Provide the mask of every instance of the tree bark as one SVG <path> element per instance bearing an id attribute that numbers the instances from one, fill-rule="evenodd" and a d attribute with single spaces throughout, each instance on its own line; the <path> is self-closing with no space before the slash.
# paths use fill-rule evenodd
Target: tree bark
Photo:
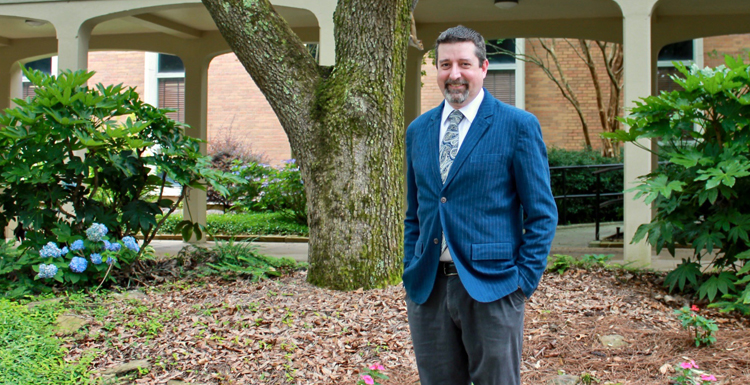
<path id="1" fill-rule="evenodd" d="M 310 233 L 308 282 L 316 285 L 341 290 L 382 287 L 400 281 L 402 269 L 404 170 L 404 118 L 403 114 L 406 56 L 409 33 L 411 0 L 340 0 L 334 15 L 336 63 L 333 67 L 319 67 L 289 26 L 273 9 L 268 0 L 203 0 L 221 32 L 276 113 L 290 141 L 291 148 L 297 159 L 308 199 L 308 221 Z"/>

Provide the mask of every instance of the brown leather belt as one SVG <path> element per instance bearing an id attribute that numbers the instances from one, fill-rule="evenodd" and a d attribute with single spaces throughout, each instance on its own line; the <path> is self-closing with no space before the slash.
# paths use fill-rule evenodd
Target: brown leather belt
<path id="1" fill-rule="evenodd" d="M 451 262 L 439 262 L 438 272 L 443 275 L 446 276 L 454 276 L 458 275 L 457 269 L 455 263 Z"/>

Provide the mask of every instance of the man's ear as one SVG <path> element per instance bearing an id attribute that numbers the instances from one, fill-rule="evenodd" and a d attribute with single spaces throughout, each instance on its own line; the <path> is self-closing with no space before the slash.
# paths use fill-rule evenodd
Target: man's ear
<path id="1" fill-rule="evenodd" d="M 483 74 L 483 78 L 486 77 L 488 69 L 489 63 L 490 62 L 486 59 L 485 59 L 482 64 L 481 67 Z"/>

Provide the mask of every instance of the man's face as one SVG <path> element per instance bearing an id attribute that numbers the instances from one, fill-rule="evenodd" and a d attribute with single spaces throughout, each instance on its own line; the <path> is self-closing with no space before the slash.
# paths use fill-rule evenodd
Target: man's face
<path id="1" fill-rule="evenodd" d="M 480 63 L 475 51 L 475 45 L 471 42 L 458 42 L 456 43 L 444 43 L 439 45 L 437 61 L 437 67 L 438 73 L 437 78 L 440 89 L 443 93 L 447 102 L 456 109 L 461 108 L 471 102 L 476 97 L 483 86 L 483 81 L 487 73 L 488 63 L 487 59 Z"/>

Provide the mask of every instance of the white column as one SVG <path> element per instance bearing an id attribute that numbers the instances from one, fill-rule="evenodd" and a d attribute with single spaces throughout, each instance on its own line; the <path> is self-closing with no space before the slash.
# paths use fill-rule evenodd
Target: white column
<path id="1" fill-rule="evenodd" d="M 319 65 L 331 66 L 335 64 L 335 50 L 334 27 L 332 18 L 330 19 L 320 19 L 319 46 Z"/>
<path id="2" fill-rule="evenodd" d="M 11 101 L 16 98 L 22 98 L 23 94 L 22 80 L 23 76 L 20 63 L 16 62 L 10 67 L 9 78 L 10 84 L 0 79 L 0 92 L 3 96 L 9 98 L 0 103 L 0 108 L 6 108 L 8 107 L 13 108 L 17 106 Z M 13 232 L 17 225 L 16 220 L 11 220 L 8 225 L 4 230 L 4 235 L 6 239 L 11 239 L 14 237 Z"/>
<path id="3" fill-rule="evenodd" d="M 422 64 L 425 52 L 409 46 L 407 56 L 405 89 L 404 100 L 404 111 L 405 125 L 407 126 L 421 114 L 421 102 Z"/>
<path id="4" fill-rule="evenodd" d="M 635 100 L 651 95 L 651 80 L 652 76 L 651 55 L 651 18 L 654 6 L 658 0 L 616 0 L 623 12 L 624 87 L 625 107 L 626 111 L 635 106 Z M 645 204 L 642 199 L 634 200 L 635 193 L 625 193 L 624 202 L 624 253 L 625 261 L 635 267 L 646 267 L 651 265 L 652 251 L 650 246 L 645 240 L 635 244 L 630 243 L 639 226 L 650 222 L 652 217 L 651 207 Z M 638 177 L 650 173 L 652 168 L 651 154 L 627 142 L 624 149 L 624 186 L 626 190 L 633 187 Z M 650 140 L 644 140 L 639 143 L 647 148 L 651 147 Z"/>
<path id="5" fill-rule="evenodd" d="M 193 57 L 181 57 L 185 66 L 185 123 L 190 126 L 186 131 L 186 135 L 203 140 L 207 140 L 207 87 L 209 58 L 197 55 Z M 188 195 L 183 204 L 183 218 L 204 225 L 206 224 L 207 200 L 206 191 L 198 189 L 189 189 Z M 207 150 L 206 143 L 201 143 L 201 153 L 205 155 Z M 191 242 L 197 241 L 194 236 Z M 205 236 L 201 241 L 205 241 Z"/>
<path id="6" fill-rule="evenodd" d="M 81 24 L 74 23 L 70 24 L 56 24 L 58 43 L 58 73 L 63 70 L 69 70 L 74 71 L 87 69 L 89 42 L 93 26 L 88 23 Z"/>

